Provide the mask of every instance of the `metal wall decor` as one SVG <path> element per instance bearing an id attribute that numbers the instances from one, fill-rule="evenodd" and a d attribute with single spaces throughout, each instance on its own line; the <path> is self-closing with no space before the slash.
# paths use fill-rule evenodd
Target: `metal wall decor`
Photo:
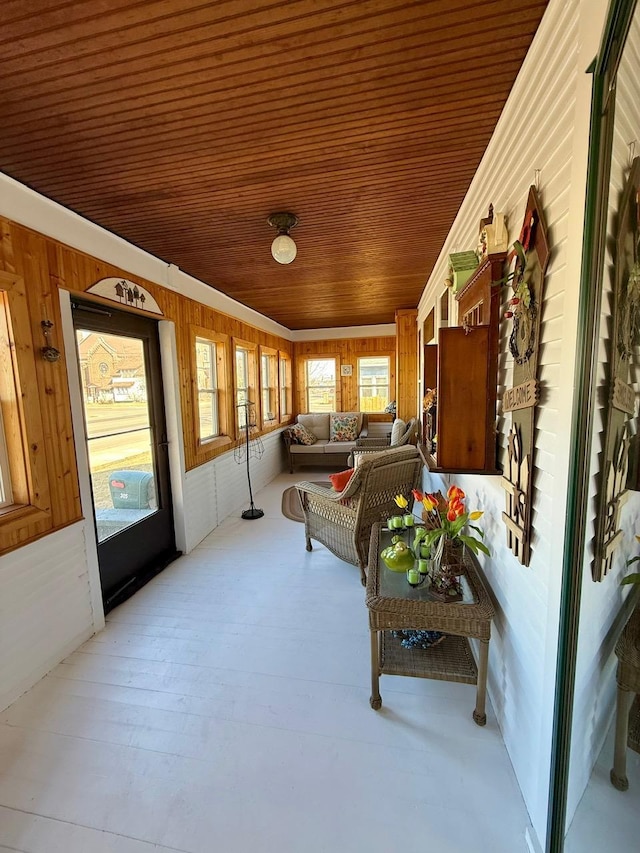
<path id="1" fill-rule="evenodd" d="M 621 509 L 627 498 L 627 487 L 638 489 L 638 436 L 633 441 L 634 461 L 627 479 L 630 451 L 632 446 L 631 431 L 635 432 L 636 392 L 631 383 L 634 366 L 634 349 L 640 341 L 640 272 L 639 231 L 640 157 L 633 160 L 618 212 L 618 232 L 615 249 L 612 315 L 613 327 L 610 341 L 609 362 L 610 367 L 601 469 L 602 481 L 599 492 L 594 560 L 592 567 L 593 581 L 601 581 L 611 569 L 614 554 L 622 539 L 622 532 L 619 526 Z"/>
<path id="2" fill-rule="evenodd" d="M 506 511 L 501 514 L 507 529 L 507 544 L 522 565 L 529 566 L 531 554 L 531 519 L 534 452 L 535 411 L 539 398 L 539 383 L 537 377 L 541 308 L 544 292 L 544 277 L 550 253 L 546 227 L 536 188 L 531 185 L 520 237 L 509 257 L 511 268 L 507 280 L 513 291 L 504 319 L 512 323 L 508 346 L 513 359 L 513 386 L 505 391 L 502 400 L 502 413 L 511 413 L 512 423 L 508 438 L 507 464 L 501 482 L 506 494 Z"/>

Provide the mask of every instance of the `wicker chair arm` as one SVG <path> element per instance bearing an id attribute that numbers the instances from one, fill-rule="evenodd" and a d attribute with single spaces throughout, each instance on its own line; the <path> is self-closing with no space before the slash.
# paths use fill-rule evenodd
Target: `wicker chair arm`
<path id="1" fill-rule="evenodd" d="M 390 446 L 390 435 L 388 436 L 383 436 L 367 438 L 358 438 L 356 441 L 356 447 L 369 448 L 382 448 Z"/>

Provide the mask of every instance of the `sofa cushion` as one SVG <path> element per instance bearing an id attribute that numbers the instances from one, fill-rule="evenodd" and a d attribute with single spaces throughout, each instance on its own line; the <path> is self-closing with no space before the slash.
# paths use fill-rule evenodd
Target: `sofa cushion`
<path id="1" fill-rule="evenodd" d="M 314 445 L 317 441 L 317 436 L 307 427 L 301 423 L 296 423 L 290 427 L 290 434 L 292 443 L 298 445 L 303 445 L 307 446 Z"/>
<path id="2" fill-rule="evenodd" d="M 336 492 L 342 492 L 351 478 L 354 472 L 353 467 L 344 471 L 329 475 L 329 480 L 331 481 L 333 488 Z"/>
<path id="3" fill-rule="evenodd" d="M 335 413 L 330 414 L 330 432 L 329 439 L 333 442 L 342 442 L 355 441 L 359 433 L 358 424 L 358 418 L 357 414 Z"/>
<path id="4" fill-rule="evenodd" d="M 392 427 L 390 444 L 393 446 L 397 444 L 405 433 L 407 425 L 405 421 L 400 418 L 396 418 L 394 422 Z"/>
<path id="5" fill-rule="evenodd" d="M 349 452 L 356 447 L 356 442 L 336 441 L 328 441 L 324 447 L 324 452 L 327 454 L 343 454 Z"/>
<path id="6" fill-rule="evenodd" d="M 289 449 L 292 453 L 299 454 L 311 453 L 312 454 L 323 454 L 328 441 L 319 439 L 313 445 L 298 445 L 292 444 Z"/>
<path id="7" fill-rule="evenodd" d="M 306 413 L 297 415 L 297 422 L 303 425 L 315 434 L 318 439 L 329 440 L 329 413 Z"/>

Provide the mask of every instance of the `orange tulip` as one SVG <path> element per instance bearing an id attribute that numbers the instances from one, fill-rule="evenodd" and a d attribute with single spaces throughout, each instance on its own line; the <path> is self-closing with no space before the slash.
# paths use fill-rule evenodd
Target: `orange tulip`
<path id="1" fill-rule="evenodd" d="M 454 510 L 450 509 L 447 513 L 447 520 L 451 522 L 455 521 L 457 517 L 456 513 Z"/>
<path id="2" fill-rule="evenodd" d="M 424 498 L 425 497 L 423 493 L 416 489 L 412 489 L 412 494 L 415 500 L 419 502 L 422 502 Z"/>
<path id="3" fill-rule="evenodd" d="M 450 499 L 458 497 L 458 498 L 463 499 L 466 497 L 465 492 L 455 485 L 451 485 L 447 493 L 447 498 Z"/>

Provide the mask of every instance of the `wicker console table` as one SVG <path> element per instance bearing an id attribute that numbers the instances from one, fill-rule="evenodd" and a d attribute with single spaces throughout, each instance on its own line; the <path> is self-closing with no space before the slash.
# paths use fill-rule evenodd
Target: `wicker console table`
<path id="1" fill-rule="evenodd" d="M 628 780 L 626 772 L 626 752 L 627 746 L 640 753 L 640 703 L 636 694 L 640 694 L 640 603 L 635 608 L 616 645 L 615 650 L 618 661 L 616 677 L 617 683 L 617 699 L 614 756 L 613 768 L 610 773 L 611 783 L 619 790 L 624 791 L 628 789 Z M 630 711 L 630 703 L 633 699 L 633 703 Z"/>
<path id="2" fill-rule="evenodd" d="M 380 551 L 390 544 L 392 533 L 379 523 L 372 528 L 368 568 L 366 597 L 371 635 L 372 708 L 379 709 L 382 704 L 379 688 L 379 675 L 384 674 L 410 676 L 477 684 L 476 706 L 472 717 L 480 727 L 486 723 L 485 705 L 488 656 L 493 607 L 477 570 L 473 555 L 465 554 L 465 572 L 461 579 L 464 592 L 463 601 L 447 603 L 436 600 L 426 584 L 415 588 L 410 587 L 404 574 L 389 571 L 379 557 Z M 447 635 L 443 642 L 429 649 L 404 649 L 391 632 L 399 629 L 417 629 L 441 631 Z M 481 642 L 477 669 L 470 650 L 468 638 L 476 638 Z M 410 544 L 414 533 L 410 531 L 404 534 Z"/>

